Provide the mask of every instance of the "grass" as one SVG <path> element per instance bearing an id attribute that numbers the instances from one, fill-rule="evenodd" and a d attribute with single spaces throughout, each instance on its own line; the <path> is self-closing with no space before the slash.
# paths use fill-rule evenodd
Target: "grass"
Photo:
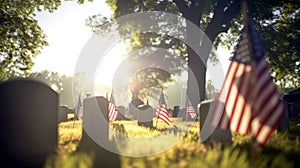
<path id="1" fill-rule="evenodd" d="M 159 121 L 157 129 L 153 129 L 137 126 L 136 121 L 118 121 L 111 124 L 111 131 L 110 138 L 117 140 L 116 132 L 122 133 L 124 139 L 137 138 L 151 138 L 166 134 L 166 143 L 173 140 L 177 137 L 182 137 L 170 148 L 160 153 L 149 156 L 139 157 L 118 156 L 120 160 L 121 167 L 180 167 L 226 167 L 241 167 L 246 168 L 254 167 L 258 168 L 263 167 L 300 167 L 300 159 L 300 133 L 299 118 L 295 118 L 290 120 L 290 129 L 282 133 L 275 132 L 269 141 L 267 145 L 263 147 L 261 151 L 254 152 L 251 147 L 252 143 L 250 137 L 237 134 L 233 134 L 233 144 L 225 145 L 214 143 L 204 144 L 199 142 L 199 126 L 198 122 L 188 122 L 188 130 L 181 126 L 178 121 L 178 133 L 174 135 L 174 130 L 167 127 L 163 122 Z M 59 143 L 57 155 L 49 158 L 45 167 L 92 167 L 97 157 L 92 153 L 77 152 L 76 149 L 81 139 L 82 127 L 81 121 L 59 123 Z M 129 151 L 137 151 L 142 152 L 148 150 L 155 150 L 155 148 L 163 148 L 159 145 L 151 146 L 151 141 L 148 143 L 151 148 L 143 147 L 137 147 L 136 141 L 131 144 L 129 143 L 130 148 L 125 148 Z"/>

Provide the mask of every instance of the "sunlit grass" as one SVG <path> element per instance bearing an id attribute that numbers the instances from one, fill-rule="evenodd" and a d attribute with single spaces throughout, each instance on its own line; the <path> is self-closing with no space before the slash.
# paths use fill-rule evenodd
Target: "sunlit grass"
<path id="1" fill-rule="evenodd" d="M 81 139 L 82 133 L 82 123 L 80 119 L 80 121 L 76 120 L 77 121 L 64 122 L 59 124 L 58 131 L 59 137 L 58 142 L 59 146 L 58 147 L 58 151 L 64 153 L 69 153 L 74 152 Z"/>
<path id="2" fill-rule="evenodd" d="M 290 125 L 290 129 L 282 133 L 275 132 L 265 147 L 260 151 L 254 152 L 251 147 L 251 137 L 238 134 L 233 134 L 233 143 L 229 145 L 223 145 L 216 143 L 202 144 L 199 140 L 199 122 L 181 122 L 188 126 L 188 129 L 184 129 L 180 123 L 176 125 L 181 132 L 181 139 L 169 149 L 160 153 L 149 156 L 141 157 L 135 157 L 119 156 L 121 161 L 121 167 L 229 167 L 243 167 L 247 168 L 253 167 L 257 168 L 262 167 L 297 167 L 300 163 L 300 143 L 299 139 L 300 127 L 296 125 L 299 124 L 299 119 L 292 119 Z M 71 121 L 59 124 L 59 146 L 57 155 L 48 160 L 46 167 L 91 167 L 96 157 L 92 154 L 76 152 L 76 148 L 80 141 L 82 130 L 82 125 L 81 121 Z M 146 138 L 158 136 L 171 129 L 171 132 L 166 140 L 170 141 L 179 135 L 172 133 L 173 126 L 169 127 L 158 119 L 158 128 L 154 129 L 138 126 L 136 121 L 119 121 L 111 123 L 110 125 L 122 125 L 122 133 L 125 134 L 123 138 L 128 138 L 132 137 L 139 138 Z M 134 151 L 139 150 L 150 150 L 146 148 L 138 148 L 133 143 L 128 150 Z M 156 120 L 154 120 L 154 127 L 156 124 Z M 117 131 L 112 128 L 111 131 Z"/>

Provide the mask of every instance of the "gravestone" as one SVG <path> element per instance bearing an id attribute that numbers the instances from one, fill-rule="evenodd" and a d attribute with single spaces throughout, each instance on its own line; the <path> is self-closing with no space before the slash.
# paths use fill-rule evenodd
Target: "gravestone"
<path id="1" fill-rule="evenodd" d="M 15 79 L 4 82 L 0 84 L 0 113 L 1 117 L 0 128 L 0 156 L 1 166 L 8 167 L 43 167 L 48 156 L 55 154 L 55 150 L 57 146 L 58 140 L 57 112 L 58 110 L 58 94 L 48 86 L 37 81 L 26 79 Z"/>
<path id="2" fill-rule="evenodd" d="M 94 156 L 93 167 L 120 167 L 120 163 L 119 156 L 103 147 L 106 146 L 115 147 L 115 144 L 109 140 L 109 132 L 108 109 L 108 102 L 106 98 L 101 96 L 99 97 L 89 97 L 83 100 L 83 108 L 84 112 L 83 119 L 82 139 L 77 149 L 78 152 L 92 153 Z"/>
<path id="3" fill-rule="evenodd" d="M 129 104 L 128 108 L 130 115 L 131 119 L 137 119 L 137 116 L 138 106 L 142 105 L 145 103 L 141 100 L 139 99 L 136 99 L 132 100 Z"/>
<path id="4" fill-rule="evenodd" d="M 278 126 L 277 130 L 281 132 L 282 132 L 288 129 L 289 127 L 289 115 L 288 108 L 288 104 L 286 100 L 283 100 L 284 104 L 284 108 L 285 110 L 283 116 L 279 125 Z"/>
<path id="5" fill-rule="evenodd" d="M 59 106 L 58 109 L 58 123 L 68 121 L 68 115 L 69 111 L 68 107 L 64 106 Z"/>
<path id="6" fill-rule="evenodd" d="M 223 144 L 231 143 L 232 141 L 232 135 L 230 131 L 231 130 L 224 130 L 217 127 L 212 126 L 208 119 L 206 120 L 209 113 L 213 106 L 214 101 L 212 100 L 208 100 L 206 101 L 202 101 L 200 104 L 199 110 L 200 116 L 200 138 L 202 142 L 208 142 L 212 141 L 216 142 L 220 142 Z"/>
<path id="7" fill-rule="evenodd" d="M 173 113 L 173 117 L 178 117 L 180 110 L 180 106 L 174 106 Z"/>
<path id="8" fill-rule="evenodd" d="M 124 106 L 118 106 L 117 108 L 119 112 L 117 120 L 127 120 L 127 118 L 125 116 L 125 112 L 126 110 Z"/>
<path id="9" fill-rule="evenodd" d="M 184 122 L 185 120 L 186 122 L 187 118 L 186 108 L 182 108 L 184 109 L 180 109 L 180 112 L 178 117 L 181 117 Z"/>
<path id="10" fill-rule="evenodd" d="M 141 126 L 150 127 L 148 128 L 153 128 L 153 117 L 154 113 L 153 108 L 149 105 L 140 105 L 138 108 L 138 125 Z"/>

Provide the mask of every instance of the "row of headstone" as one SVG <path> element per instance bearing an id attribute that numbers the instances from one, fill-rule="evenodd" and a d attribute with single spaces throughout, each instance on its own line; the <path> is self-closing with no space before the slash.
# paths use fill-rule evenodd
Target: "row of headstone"
<path id="1" fill-rule="evenodd" d="M 47 157 L 54 154 L 57 147 L 58 139 L 58 112 L 58 94 L 46 85 L 36 81 L 23 79 L 2 82 L 0 85 L 0 112 L 2 121 L 0 123 L 0 156 L 1 165 L 8 167 L 42 167 Z M 107 145 L 114 148 L 113 142 L 109 141 L 108 101 L 103 97 L 89 97 L 83 100 L 84 113 L 83 118 L 82 138 L 77 150 L 79 152 L 93 153 L 95 157 L 93 162 L 94 167 L 104 166 L 109 167 L 120 167 L 120 163 L 119 156 L 103 147 Z M 229 144 L 232 140 L 232 136 L 230 130 L 222 130 L 217 128 L 213 128 L 206 119 L 214 101 L 205 101 L 200 103 L 199 111 L 200 119 L 200 137 L 202 142 L 215 141 Z M 150 105 L 139 106 L 137 113 L 138 124 L 147 127 L 153 127 L 153 109 Z"/>
<path id="2" fill-rule="evenodd" d="M 0 159 L 2 167 L 43 167 L 47 158 L 56 154 L 56 150 L 58 143 L 58 94 L 45 84 L 33 80 L 23 79 L 16 79 L 0 83 L 0 112 L 2 121 L 0 123 Z M 118 155 L 103 148 L 100 144 L 109 144 L 111 146 L 115 145 L 108 140 L 108 121 L 107 117 L 102 117 L 108 115 L 108 101 L 103 97 L 92 97 L 84 100 L 85 115 L 83 117 L 83 124 L 82 139 L 78 147 L 77 152 L 85 152 L 88 154 L 93 153 L 94 158 L 93 166 L 98 167 L 102 166 L 109 167 L 120 167 L 120 161 Z"/>

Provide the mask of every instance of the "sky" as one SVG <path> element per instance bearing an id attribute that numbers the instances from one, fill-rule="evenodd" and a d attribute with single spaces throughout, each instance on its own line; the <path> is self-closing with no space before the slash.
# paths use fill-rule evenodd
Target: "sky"
<path id="1" fill-rule="evenodd" d="M 84 46 L 92 36 L 91 29 L 85 25 L 85 20 L 90 16 L 98 14 L 108 17 L 112 14 L 110 7 L 108 7 L 104 0 L 94 0 L 94 3 L 87 2 L 81 5 L 80 5 L 75 2 L 65 2 L 64 0 L 58 10 L 53 13 L 45 12 L 40 12 L 36 13 L 39 24 L 46 35 L 49 46 L 46 46 L 34 60 L 35 64 L 32 71 L 37 71 L 48 70 L 58 72 L 69 76 L 73 75 L 78 58 Z M 230 55 L 230 52 L 222 48 L 217 51 L 221 64 L 216 65 L 224 67 L 222 72 L 224 77 L 228 67 L 229 63 L 228 59 Z M 223 83 L 218 81 L 216 83 L 212 83 L 219 89 Z M 112 48 L 112 55 L 119 54 L 120 51 L 113 52 Z M 113 77 L 107 77 L 107 84 L 112 78 Z M 105 74 L 109 76 L 113 75 Z M 220 71 L 218 70 L 213 70 L 214 71 Z"/>
<path id="2" fill-rule="evenodd" d="M 75 2 L 63 1 L 61 5 L 58 10 L 53 13 L 45 12 L 40 12 L 36 13 L 39 24 L 43 30 L 47 37 L 47 41 L 49 44 L 49 46 L 44 47 L 40 54 L 34 59 L 35 65 L 33 68 L 33 71 L 49 70 L 54 71 L 71 76 L 73 75 L 77 59 L 78 58 L 83 47 L 88 40 L 92 35 L 91 29 L 85 25 L 85 20 L 90 16 L 97 14 L 101 14 L 104 16 L 110 16 L 112 12 L 109 7 L 105 4 L 105 0 L 94 0 L 94 3 L 86 2 L 84 4 L 80 5 Z"/>

